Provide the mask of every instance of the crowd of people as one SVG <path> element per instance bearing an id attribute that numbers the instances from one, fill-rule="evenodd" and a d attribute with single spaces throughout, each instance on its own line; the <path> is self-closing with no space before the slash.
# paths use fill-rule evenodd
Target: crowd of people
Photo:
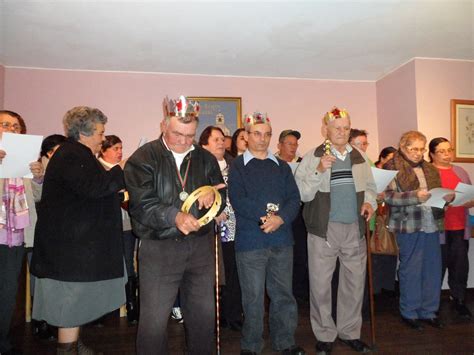
<path id="1" fill-rule="evenodd" d="M 268 150 L 273 133 L 269 115 L 257 112 L 244 116 L 242 127 L 227 137 L 221 127 L 209 126 L 196 138 L 199 121 L 199 103 L 182 98 L 165 101 L 160 137 L 138 148 L 130 157 L 123 159 L 121 138 L 104 133 L 109 118 L 97 108 L 81 106 L 68 110 L 63 119 L 65 136 L 56 134 L 44 138 L 39 159 L 29 165 L 33 178 L 0 178 L 0 315 L 0 354 L 21 354 L 9 341 L 9 331 L 25 252 L 32 273 L 33 333 L 42 339 L 57 342 L 57 354 L 99 354 L 81 341 L 80 328 L 125 305 L 129 325 L 137 325 L 137 354 L 168 354 L 167 327 L 172 309 L 180 307 L 186 331 L 186 351 L 190 354 L 213 354 L 216 347 L 216 316 L 221 326 L 241 333 L 241 354 L 259 354 L 264 347 L 265 293 L 269 299 L 268 319 L 272 349 L 284 355 L 301 355 L 307 352 L 295 342 L 299 305 L 309 302 L 311 326 L 316 340 L 316 354 L 329 354 L 337 338 L 356 352 L 367 353 L 372 349 L 360 339 L 367 263 L 366 226 L 374 231 L 374 211 L 389 211 L 388 229 L 396 235 L 399 256 L 376 256 L 375 289 L 394 291 L 399 281 L 399 306 L 402 323 L 419 332 L 426 325 L 438 328 L 446 326 L 439 317 L 441 287 L 446 271 L 452 304 L 459 318 L 470 319 L 472 315 L 465 302 L 469 266 L 468 253 L 470 230 L 468 209 L 474 206 L 474 201 L 452 207 L 453 194 L 446 195 L 443 209 L 425 206 L 432 188 L 443 187 L 453 189 L 460 183 L 471 184 L 468 173 L 453 163 L 453 149 L 448 139 L 437 137 L 430 141 L 419 131 L 404 132 L 397 148 L 385 147 L 374 164 L 367 156 L 368 132 L 352 128 L 348 111 L 334 108 L 323 115 L 321 122 L 322 142 L 301 157 L 297 152 L 301 133 L 291 128 L 279 133 L 277 153 Z M 0 114 L 0 161 L 9 154 L 1 146 L 2 133 L 26 134 L 26 123 L 17 112 L 2 110 Z M 383 193 L 377 194 L 372 167 L 399 171 Z M 196 193 L 195 202 L 186 213 L 181 207 Z M 215 207 L 213 219 L 203 223 L 204 218 Z M 216 281 L 216 263 L 222 277 Z M 199 194 L 202 186 L 214 187 Z M 216 315 L 216 297 L 221 303 Z"/>

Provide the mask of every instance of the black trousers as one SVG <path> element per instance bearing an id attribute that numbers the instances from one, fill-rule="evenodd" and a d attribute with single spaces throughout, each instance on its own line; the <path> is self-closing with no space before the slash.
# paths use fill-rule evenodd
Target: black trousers
<path id="1" fill-rule="evenodd" d="M 142 240 L 139 253 L 139 275 L 140 281 L 139 290 L 141 299 L 140 310 L 140 318 L 137 337 L 137 353 L 145 355 L 157 354 L 162 355 L 168 354 L 167 333 L 167 326 L 171 310 L 179 289 L 180 295 L 181 307 L 185 321 L 187 354 L 212 354 L 215 348 L 214 343 L 215 300 L 214 289 L 214 253 L 212 247 L 213 234 L 203 237 L 191 238 L 178 241 L 172 239 L 166 240 Z"/>
<path id="2" fill-rule="evenodd" d="M 11 248 L 5 245 L 0 245 L 0 354 L 11 350 L 11 345 L 9 339 L 9 333 L 11 321 L 16 304 L 16 297 L 18 286 L 18 279 L 21 271 L 24 254 L 24 246 L 11 247 Z"/>
<path id="3" fill-rule="evenodd" d="M 307 232 L 302 215 L 302 206 L 292 225 L 293 236 L 294 240 L 293 255 L 293 294 L 296 299 L 304 301 L 309 300 L 309 282 L 308 261 Z"/>
<path id="4" fill-rule="evenodd" d="M 137 239 L 131 230 L 123 232 L 123 238 L 124 256 L 128 277 L 135 277 L 136 275 L 134 265 L 134 254 L 136 247 L 137 243 Z"/>
<path id="5" fill-rule="evenodd" d="M 231 241 L 232 242 L 223 242 L 222 247 L 225 275 L 225 286 L 222 287 L 222 318 L 229 322 L 242 321 L 242 305 L 241 290 L 238 275 L 235 254 L 235 242 Z"/>
<path id="6" fill-rule="evenodd" d="M 444 278 L 446 270 L 448 270 L 448 283 L 452 297 L 462 301 L 464 301 L 468 278 L 469 266 L 468 252 L 469 248 L 469 240 L 464 240 L 464 230 L 458 230 L 454 231 L 446 231 L 446 244 L 441 244 L 442 260 L 442 281 Z"/>

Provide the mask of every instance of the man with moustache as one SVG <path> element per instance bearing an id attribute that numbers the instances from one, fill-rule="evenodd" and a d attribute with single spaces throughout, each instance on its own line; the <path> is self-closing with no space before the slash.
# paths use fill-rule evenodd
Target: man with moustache
<path id="1" fill-rule="evenodd" d="M 235 244 L 237 268 L 241 286 L 244 317 L 241 344 L 241 354 L 256 354 L 261 352 L 264 346 L 263 336 L 264 302 L 265 286 L 270 300 L 269 322 L 271 339 L 273 349 L 285 355 L 303 355 L 306 351 L 295 344 L 294 334 L 297 326 L 297 305 L 292 293 L 293 241 L 291 225 L 299 210 L 300 199 L 298 190 L 290 168 L 287 163 L 275 157 L 268 149 L 272 134 L 270 121 L 266 114 L 256 112 L 252 115 L 247 115 L 244 120 L 245 130 L 244 136 L 248 144 L 248 149 L 234 160 L 230 169 L 228 186 L 230 201 L 236 214 L 236 235 Z"/>
<path id="2" fill-rule="evenodd" d="M 209 185 L 219 188 L 225 186 L 217 161 L 213 155 L 200 147 L 193 144 L 198 123 L 199 104 L 182 96 L 177 100 L 165 100 L 165 114 L 161 125 L 162 135 L 156 140 L 142 146 L 129 159 L 125 168 L 125 180 L 130 196 L 129 211 L 131 215 L 133 231 L 141 240 L 139 257 L 140 301 L 140 313 L 137 340 L 137 354 L 168 354 L 167 341 L 167 325 L 169 316 L 179 288 L 181 305 L 186 322 L 186 351 L 190 354 L 211 354 L 214 350 L 214 321 L 215 317 L 214 284 L 214 254 L 213 249 L 214 227 L 212 223 L 200 227 L 198 219 L 214 201 L 214 194 L 205 194 L 198 200 L 197 207 L 191 207 L 191 213 L 180 212 L 182 204 L 193 191 L 202 186 Z M 225 193 L 220 189 L 222 200 L 226 199 Z"/>

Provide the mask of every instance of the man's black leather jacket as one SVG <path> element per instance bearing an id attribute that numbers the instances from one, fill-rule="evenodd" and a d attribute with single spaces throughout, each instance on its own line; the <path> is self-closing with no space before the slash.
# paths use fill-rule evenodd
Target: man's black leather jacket
<path id="1" fill-rule="evenodd" d="M 146 144 L 139 148 L 128 160 L 125 167 L 125 176 L 126 188 L 130 194 L 129 209 L 134 234 L 140 238 L 149 239 L 179 239 L 207 235 L 214 232 L 214 223 L 212 222 L 202 227 L 197 231 L 186 236 L 176 228 L 175 219 L 183 203 L 178 196 L 182 189 L 178 176 L 176 163 L 171 151 L 165 145 L 161 137 L 156 140 Z M 201 186 L 208 185 L 214 186 L 224 182 L 217 161 L 213 155 L 195 144 L 195 149 L 188 153 L 181 165 L 181 176 L 184 177 L 187 165 L 190 159 L 189 171 L 185 187 L 186 192 L 190 193 Z M 198 218 L 205 214 L 206 210 L 198 211 L 196 203 L 189 212 Z M 226 194 L 225 189 L 220 189 L 222 201 L 226 201 Z M 219 213 L 225 208 L 225 203 L 223 203 Z"/>

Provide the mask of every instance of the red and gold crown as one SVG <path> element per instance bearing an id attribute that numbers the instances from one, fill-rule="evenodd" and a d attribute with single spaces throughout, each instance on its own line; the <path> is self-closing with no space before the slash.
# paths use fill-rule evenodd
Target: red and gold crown
<path id="1" fill-rule="evenodd" d="M 333 107 L 333 109 L 325 114 L 323 119 L 326 124 L 336 119 L 343 118 L 350 118 L 350 116 L 348 112 L 344 109 L 340 109 L 336 107 Z"/>
<path id="2" fill-rule="evenodd" d="M 249 114 L 245 115 L 243 120 L 243 124 L 245 128 L 252 126 L 256 124 L 260 124 L 265 123 L 270 124 L 270 119 L 267 115 L 267 113 L 255 112 L 253 114 Z"/>
<path id="3" fill-rule="evenodd" d="M 193 117 L 198 118 L 199 114 L 200 106 L 198 101 L 192 101 L 187 99 L 182 95 L 176 100 L 171 100 L 166 97 L 163 102 L 163 108 L 165 117 L 169 117 L 174 116 L 183 118 L 188 117 Z"/>

